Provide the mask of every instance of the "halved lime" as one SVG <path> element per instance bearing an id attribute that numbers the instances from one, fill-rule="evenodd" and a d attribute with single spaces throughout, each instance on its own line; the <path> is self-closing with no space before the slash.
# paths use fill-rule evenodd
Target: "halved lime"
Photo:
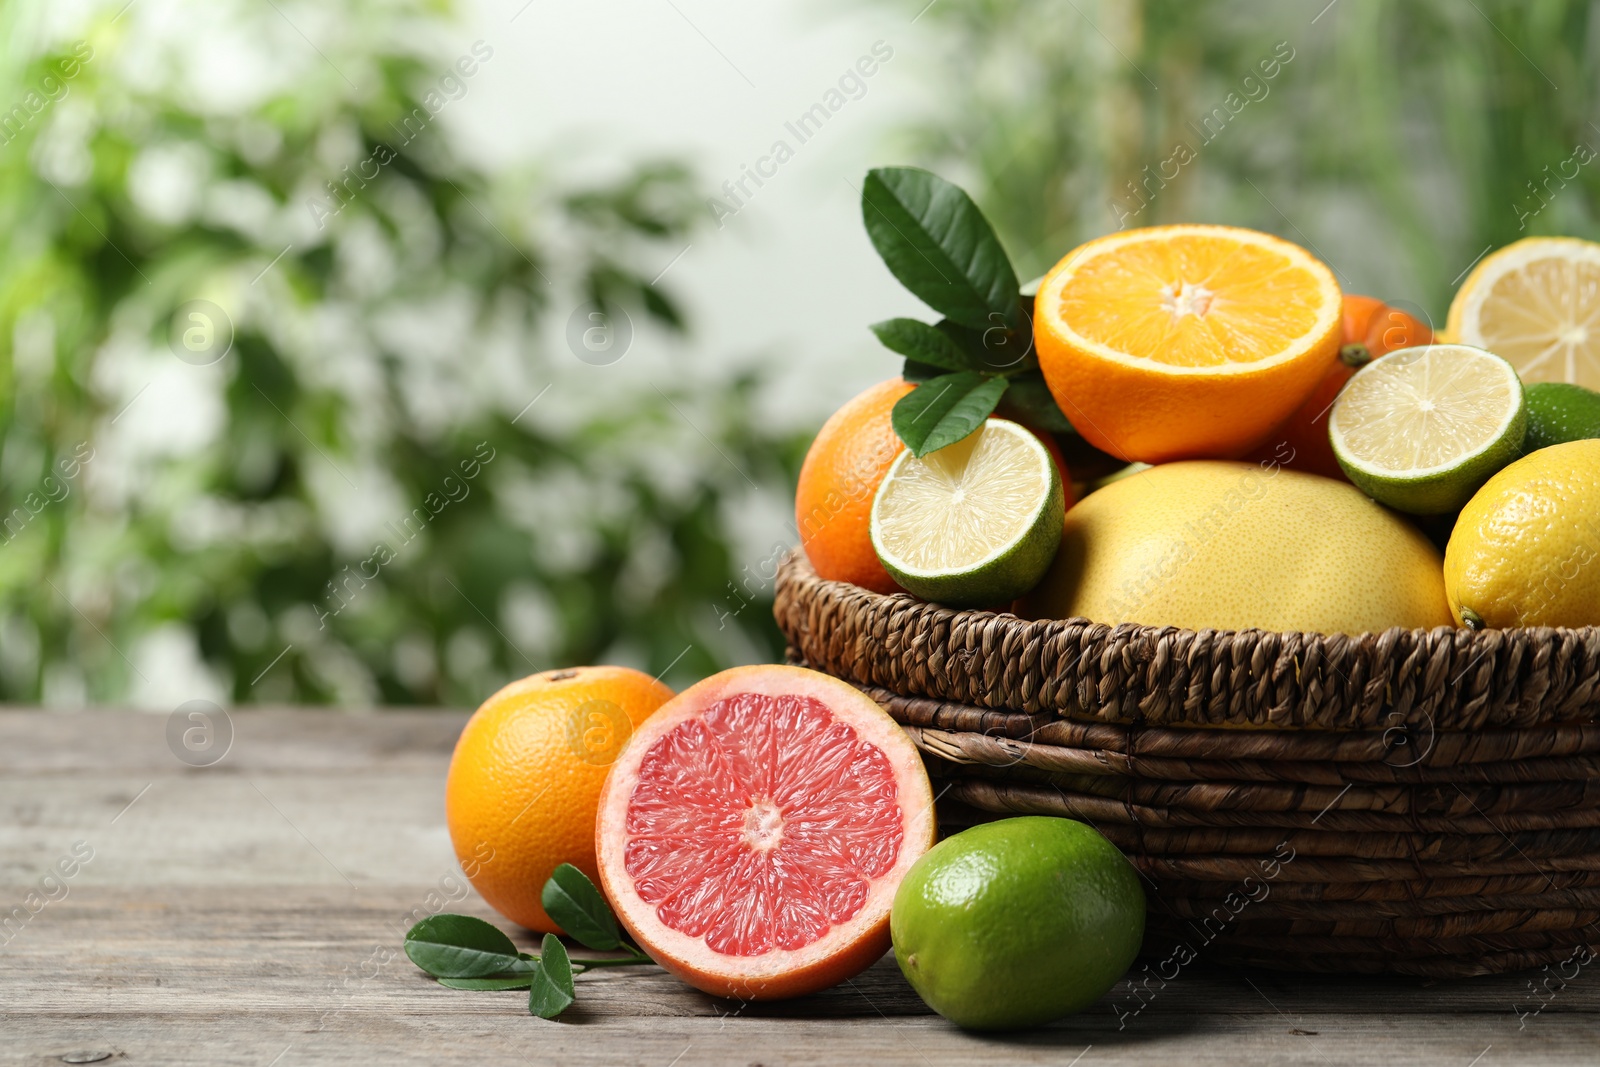
<path id="1" fill-rule="evenodd" d="M 871 540 L 881 562 L 901 587 L 925 599 L 959 607 L 1002 605 L 1034 587 L 1049 567 L 1059 546 L 1064 517 L 1064 495 L 1055 464 L 1042 443 L 1020 424 L 992 417 L 968 437 L 918 458 L 904 450 L 891 466 L 874 498 L 870 527 Z"/>
<path id="2" fill-rule="evenodd" d="M 1523 386 L 1511 364 L 1491 352 L 1461 344 L 1437 344 L 1398 350 L 1373 361 L 1354 375 L 1336 400 L 1329 421 L 1330 440 L 1339 464 L 1351 481 L 1378 502 L 1415 514 L 1442 514 L 1458 510 L 1492 474 L 1519 456 L 1525 432 L 1525 399 Z"/>

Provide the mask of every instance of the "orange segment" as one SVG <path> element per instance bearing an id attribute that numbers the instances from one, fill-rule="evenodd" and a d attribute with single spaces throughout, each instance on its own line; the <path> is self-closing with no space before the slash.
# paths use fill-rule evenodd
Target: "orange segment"
<path id="1" fill-rule="evenodd" d="M 1303 401 L 1337 355 L 1342 312 L 1340 291 L 1328 267 L 1300 247 L 1263 233 L 1225 226 L 1179 225 L 1125 231 L 1090 242 L 1066 256 L 1042 282 L 1036 300 L 1035 333 L 1040 365 L 1059 405 L 1090 443 L 1124 458 L 1152 462 L 1189 457 L 1238 455 L 1256 444 Z"/>

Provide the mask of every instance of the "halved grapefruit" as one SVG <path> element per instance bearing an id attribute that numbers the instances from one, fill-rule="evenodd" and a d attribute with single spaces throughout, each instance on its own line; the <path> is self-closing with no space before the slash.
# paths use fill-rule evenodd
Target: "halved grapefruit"
<path id="1" fill-rule="evenodd" d="M 724 671 L 682 692 L 643 723 L 610 771 L 601 798 L 596 830 L 601 884 L 624 926 L 653 960 L 688 983 L 715 996 L 770 1000 L 809 993 L 850 978 L 889 949 L 889 906 L 906 871 L 935 841 L 932 791 L 917 751 L 901 728 L 872 700 L 843 681 L 795 666 L 751 666 Z"/>

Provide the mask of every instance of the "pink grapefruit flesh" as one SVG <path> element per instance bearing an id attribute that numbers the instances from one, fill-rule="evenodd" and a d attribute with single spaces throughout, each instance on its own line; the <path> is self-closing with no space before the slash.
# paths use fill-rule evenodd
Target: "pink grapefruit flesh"
<path id="1" fill-rule="evenodd" d="M 793 666 L 757 666 L 727 670 L 686 690 L 645 720 L 607 776 L 595 829 L 602 886 L 631 936 L 662 966 L 703 991 L 743 999 L 770 999 L 807 994 L 850 977 L 879 958 L 889 947 L 888 915 L 894 893 L 910 864 L 931 846 L 936 835 L 931 790 L 919 756 L 906 734 L 869 697 L 833 677 Z"/>

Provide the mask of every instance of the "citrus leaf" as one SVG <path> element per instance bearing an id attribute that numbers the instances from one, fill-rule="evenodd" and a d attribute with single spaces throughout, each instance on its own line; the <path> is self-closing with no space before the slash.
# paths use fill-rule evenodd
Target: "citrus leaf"
<path id="1" fill-rule="evenodd" d="M 903 361 L 901 376 L 904 380 L 911 383 L 918 383 L 929 380 L 947 372 L 942 368 L 909 359 Z"/>
<path id="2" fill-rule="evenodd" d="M 960 440 L 982 425 L 1008 388 L 1008 378 L 988 378 L 972 370 L 938 376 L 922 383 L 897 402 L 892 412 L 891 420 L 895 432 L 918 458 Z"/>
<path id="3" fill-rule="evenodd" d="M 529 1013 L 547 1019 L 555 1018 L 575 1002 L 575 991 L 570 961 L 563 945 L 553 934 L 546 934 L 543 938 L 539 965 L 530 987 Z"/>
<path id="4" fill-rule="evenodd" d="M 942 321 L 935 327 L 953 341 L 967 353 L 968 361 L 964 369 L 973 369 L 992 376 L 1013 376 L 1037 368 L 1037 360 L 1033 354 L 1034 342 L 1031 330 L 1031 316 L 1020 304 L 1018 314 L 1024 325 L 1015 329 L 999 325 L 993 325 L 979 329 L 965 326 L 948 319 Z"/>
<path id="5" fill-rule="evenodd" d="M 600 892 L 583 872 L 571 864 L 563 863 L 556 868 L 543 887 L 541 902 L 547 914 L 566 933 L 588 948 L 603 951 L 621 947 L 621 938 L 616 919 Z"/>
<path id="6" fill-rule="evenodd" d="M 520 963 L 518 950 L 508 937 L 492 924 L 471 916 L 439 914 L 421 920 L 408 931 L 404 944 L 406 954 L 418 967 L 436 978 L 475 978 L 515 971 Z"/>
<path id="7" fill-rule="evenodd" d="M 464 990 L 506 990 L 529 989 L 535 977 L 531 972 L 523 975 L 495 976 L 479 978 L 438 978 L 439 984 L 448 988 Z"/>
<path id="8" fill-rule="evenodd" d="M 862 186 L 863 219 L 870 239 L 894 277 L 936 311 L 961 324 L 980 329 L 995 326 L 1020 328 L 1020 294 L 1014 269 L 987 219 L 963 190 L 928 171 L 917 168 L 899 167 L 870 170 Z"/>
<path id="9" fill-rule="evenodd" d="M 1056 433 L 1075 434 L 1076 430 L 1060 409 L 1040 372 L 1034 371 L 1018 375 L 1010 379 L 1011 384 L 1002 402 L 1002 413 L 1015 416 L 1015 421 L 1021 421 L 1036 429 Z"/>
<path id="10" fill-rule="evenodd" d="M 935 326 L 910 318 L 896 318 L 873 324 L 870 328 L 885 347 L 911 360 L 951 371 L 978 369 L 977 361 L 952 337 Z"/>

